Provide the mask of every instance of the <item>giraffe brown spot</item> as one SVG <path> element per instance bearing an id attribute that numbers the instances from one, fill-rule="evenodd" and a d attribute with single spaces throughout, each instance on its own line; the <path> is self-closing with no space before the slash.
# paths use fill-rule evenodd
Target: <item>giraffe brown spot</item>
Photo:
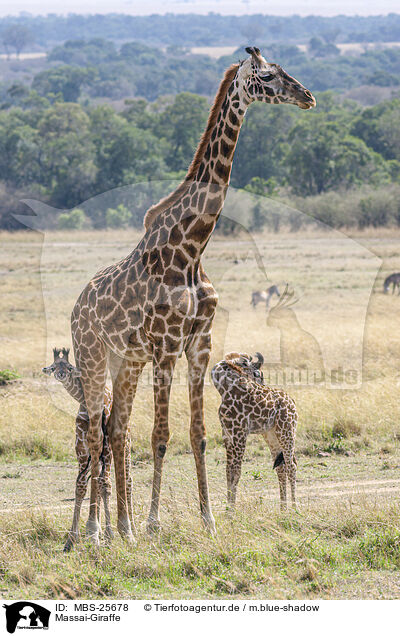
<path id="1" fill-rule="evenodd" d="M 206 194 L 204 191 L 200 193 L 198 202 L 198 206 L 197 206 L 200 213 L 203 212 L 204 205 Z"/>
<path id="2" fill-rule="evenodd" d="M 181 243 L 183 236 L 179 229 L 177 225 L 175 225 L 172 229 L 170 233 L 170 244 L 173 246 L 178 245 Z"/>
<path id="3" fill-rule="evenodd" d="M 178 248 L 175 252 L 173 260 L 173 265 L 178 269 L 183 270 L 187 264 L 187 259 L 184 253 L 179 249 Z"/>
<path id="4" fill-rule="evenodd" d="M 201 219 L 199 218 L 191 229 L 190 235 L 192 240 L 198 242 L 202 242 L 203 238 L 209 234 L 213 228 L 213 223 L 206 223 Z M 212 200 L 207 206 L 207 213 L 210 214 L 213 213 L 209 211 L 209 205 L 213 203 Z"/>
<path id="5" fill-rule="evenodd" d="M 168 268 L 165 272 L 163 278 L 164 283 L 169 287 L 173 287 L 180 286 L 185 284 L 185 277 L 183 272 L 179 272 L 172 268 Z"/>
<path id="6" fill-rule="evenodd" d="M 221 162 L 218 160 L 215 167 L 215 170 L 218 176 L 226 182 L 229 178 L 230 172 L 230 165 L 225 165 Z"/>
<path id="7" fill-rule="evenodd" d="M 221 151 L 222 154 L 225 158 L 230 159 L 232 154 L 234 150 L 234 145 L 229 144 L 224 141 L 224 139 L 221 139 L 220 143 Z"/>
<path id="8" fill-rule="evenodd" d="M 236 127 L 238 126 L 239 122 L 238 118 L 232 110 L 230 110 L 229 115 L 229 119 L 231 124 Z"/>
<path id="9" fill-rule="evenodd" d="M 153 333 L 161 334 L 162 335 L 166 332 L 166 328 L 164 320 L 161 317 L 157 316 L 155 317 L 154 317 L 151 325 L 151 329 Z"/>
<path id="10" fill-rule="evenodd" d="M 226 135 L 230 140 L 235 141 L 236 139 L 236 131 L 230 126 L 226 122 L 224 130 L 225 137 Z"/>
<path id="11" fill-rule="evenodd" d="M 171 262 L 173 255 L 173 250 L 169 247 L 166 246 L 162 248 L 161 252 L 161 256 L 162 262 L 164 267 L 167 268 Z"/>

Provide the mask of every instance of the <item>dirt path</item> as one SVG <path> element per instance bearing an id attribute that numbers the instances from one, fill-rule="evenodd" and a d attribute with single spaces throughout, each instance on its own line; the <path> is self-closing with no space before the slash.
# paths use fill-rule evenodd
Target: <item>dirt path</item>
<path id="1" fill-rule="evenodd" d="M 76 465 L 72 463 L 38 463 L 28 464 L 9 463 L 0 465 L 0 515 L 15 514 L 41 510 L 57 512 L 72 511 L 74 490 L 76 475 Z M 367 496 L 374 499 L 399 497 L 400 489 L 400 479 L 391 478 L 383 479 L 357 479 L 333 481 L 327 479 L 315 478 L 311 483 L 309 478 L 306 485 L 300 478 L 297 489 L 297 497 L 301 503 L 341 498 L 346 501 L 358 501 Z M 165 474 L 163 489 L 168 498 L 168 493 L 172 493 L 181 506 L 190 499 L 197 499 L 195 479 L 189 457 L 173 460 Z M 278 490 L 275 476 L 271 473 L 267 481 L 261 480 L 245 485 L 245 478 L 239 492 L 239 501 L 245 497 L 261 497 L 269 502 L 278 500 Z M 150 490 L 152 471 L 151 463 L 134 468 L 135 486 L 135 502 L 146 510 L 150 500 Z M 213 504 L 216 510 L 225 508 L 225 482 L 217 479 L 211 470 L 210 490 L 212 494 Z M 179 471 L 178 462 L 183 462 L 187 470 Z"/>

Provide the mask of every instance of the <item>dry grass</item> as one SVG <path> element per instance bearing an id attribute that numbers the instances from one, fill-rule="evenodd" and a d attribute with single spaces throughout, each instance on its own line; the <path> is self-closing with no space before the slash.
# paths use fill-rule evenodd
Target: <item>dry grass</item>
<path id="1" fill-rule="evenodd" d="M 62 497 L 72 497 L 75 474 L 73 415 L 77 407 L 58 384 L 49 384 L 39 369 L 50 361 L 52 346 L 70 346 L 69 315 L 78 294 L 93 272 L 127 254 L 136 244 L 140 235 L 133 231 L 110 232 L 48 233 L 42 242 L 40 234 L 0 232 L 0 320 L 0 369 L 16 369 L 23 378 L 0 388 L 0 477 L 6 493 L 2 507 L 16 509 L 14 514 L 1 515 L 0 572 L 4 574 L 3 595 L 34 597 L 191 597 L 238 596 L 287 598 L 322 597 L 392 598 L 398 596 L 399 580 L 392 573 L 399 568 L 398 489 L 383 494 L 333 500 L 322 496 L 324 484 L 361 480 L 394 481 L 398 478 L 400 429 L 399 374 L 400 334 L 398 324 L 400 297 L 382 294 L 382 280 L 387 273 L 400 270 L 399 236 L 392 231 L 355 232 L 355 243 L 338 233 L 319 232 L 264 234 L 255 238 L 271 281 L 267 283 L 254 258 L 254 245 L 244 236 L 233 240 L 215 236 L 206 250 L 205 267 L 218 290 L 221 299 L 214 327 L 213 363 L 229 350 L 262 351 L 273 374 L 280 357 L 280 327 L 268 325 L 265 307 L 250 308 L 251 291 L 277 282 L 282 290 L 287 281 L 299 300 L 293 307 L 303 341 L 311 335 L 321 349 L 327 371 L 341 366 L 357 370 L 356 389 L 334 390 L 328 386 L 286 387 L 296 400 L 300 413 L 298 443 L 300 487 L 320 483 L 319 498 L 303 495 L 300 515 L 280 515 L 268 492 L 276 493 L 276 479 L 261 441 L 255 438 L 250 441 L 244 465 L 238 512 L 230 518 L 224 509 L 225 493 L 224 458 L 217 412 L 219 397 L 208 378 L 205 395 L 210 483 L 219 530 L 218 540 L 211 540 L 199 527 L 195 479 L 188 435 L 189 414 L 184 360 L 179 361 L 171 401 L 171 439 L 163 491 L 163 532 L 153 544 L 143 533 L 151 481 L 150 438 L 152 423 L 152 393 L 146 372 L 141 381 L 132 417 L 136 517 L 139 531 L 137 547 L 130 549 L 117 538 L 111 549 L 96 555 L 84 544 L 67 558 L 61 552 L 63 538 L 70 521 L 70 510 L 18 513 L 18 505 L 31 503 L 59 505 Z"/>

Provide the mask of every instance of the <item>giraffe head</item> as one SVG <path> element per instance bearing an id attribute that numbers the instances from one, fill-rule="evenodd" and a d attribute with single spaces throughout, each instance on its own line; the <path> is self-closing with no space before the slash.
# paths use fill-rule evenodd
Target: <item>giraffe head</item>
<path id="1" fill-rule="evenodd" d="M 259 49 L 255 47 L 247 47 L 246 50 L 251 56 L 242 63 L 239 69 L 238 74 L 242 84 L 242 89 L 248 100 L 275 104 L 286 103 L 294 104 L 303 109 L 309 109 L 316 106 L 316 101 L 311 92 L 295 79 L 287 74 L 278 64 L 267 62 L 261 54 Z"/>
<path id="2" fill-rule="evenodd" d="M 53 372 L 56 380 L 63 382 L 68 378 L 77 378 L 81 376 L 81 371 L 68 362 L 69 349 L 63 348 L 61 349 L 53 348 L 53 352 L 54 360 L 52 365 L 43 368 L 41 371 L 50 376 Z"/>
<path id="3" fill-rule="evenodd" d="M 227 384 L 231 384 L 232 380 L 248 383 L 248 380 L 264 385 L 264 378 L 260 369 L 264 361 L 262 354 L 256 352 L 256 361 L 250 354 L 242 353 L 232 352 L 225 355 L 225 359 L 216 364 L 212 370 L 211 375 L 214 384 L 219 391 L 224 390 Z"/>

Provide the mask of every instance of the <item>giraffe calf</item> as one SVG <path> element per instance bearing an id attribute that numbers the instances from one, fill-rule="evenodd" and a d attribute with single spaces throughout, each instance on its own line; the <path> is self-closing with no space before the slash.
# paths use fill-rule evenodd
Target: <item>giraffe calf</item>
<path id="1" fill-rule="evenodd" d="M 67 391 L 80 404 L 76 422 L 76 430 L 75 447 L 79 468 L 78 476 L 76 481 L 74 515 L 71 529 L 63 551 L 69 551 L 79 537 L 79 522 L 81 506 L 87 490 L 87 478 L 91 461 L 87 437 L 89 422 L 89 418 L 84 396 L 83 388 L 80 379 L 81 372 L 68 361 L 69 349 L 59 349 L 53 348 L 54 359 L 53 364 L 42 369 L 45 374 L 50 375 L 54 373 L 55 379 L 61 382 Z M 106 525 L 105 530 L 105 538 L 109 540 L 113 538 L 110 515 L 111 475 L 112 452 L 107 428 L 112 406 L 112 392 L 106 386 L 104 395 L 103 414 L 103 449 L 101 457 L 102 467 L 99 479 L 99 494 L 103 501 Z M 132 486 L 130 472 L 130 436 L 128 432 L 125 448 L 125 463 L 127 483 L 127 490 L 129 510 L 132 518 L 131 496 Z M 98 513 L 101 507 L 98 505 Z"/>
<path id="2" fill-rule="evenodd" d="M 228 498 L 228 503 L 234 506 L 248 434 L 261 434 L 270 448 L 273 461 L 273 468 L 277 470 L 279 484 L 281 508 L 285 509 L 287 505 L 286 487 L 288 478 L 291 486 L 292 504 L 295 508 L 295 493 L 297 461 L 295 455 L 295 439 L 298 416 L 296 407 L 292 398 L 283 391 L 266 386 L 260 369 L 263 363 L 262 355 L 257 353 L 257 361 L 252 362 L 252 357 L 246 354 L 230 353 L 213 367 L 211 374 L 212 380 L 222 398 L 219 413 L 227 459 L 226 467 Z"/>

